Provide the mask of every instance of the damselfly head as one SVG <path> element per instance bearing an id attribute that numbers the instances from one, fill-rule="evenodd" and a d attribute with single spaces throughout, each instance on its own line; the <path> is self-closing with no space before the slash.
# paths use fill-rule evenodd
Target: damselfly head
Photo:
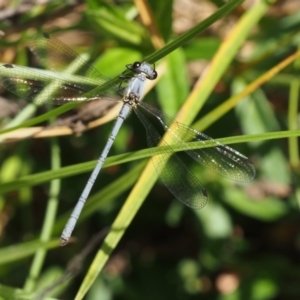
<path id="1" fill-rule="evenodd" d="M 153 80 L 157 78 L 157 73 L 154 66 L 146 62 L 134 62 L 133 64 L 127 65 L 127 68 L 134 72 L 138 74 L 143 73 L 146 77 L 148 79 Z"/>

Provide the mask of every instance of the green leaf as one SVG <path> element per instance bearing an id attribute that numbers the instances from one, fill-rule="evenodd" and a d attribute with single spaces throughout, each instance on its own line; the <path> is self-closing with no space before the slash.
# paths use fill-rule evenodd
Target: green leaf
<path id="1" fill-rule="evenodd" d="M 224 200 L 231 206 L 235 209 L 243 214 L 254 218 L 263 221 L 271 222 L 277 220 L 286 215 L 288 211 L 288 207 L 282 201 L 275 197 L 270 196 L 256 201 L 250 198 L 246 195 L 244 190 L 234 189 L 226 189 L 224 192 Z"/>
<path id="2" fill-rule="evenodd" d="M 166 59 L 167 64 L 166 71 L 160 79 L 157 85 L 158 99 L 163 111 L 169 115 L 174 117 L 183 103 L 186 98 L 188 94 L 189 85 L 187 73 L 185 67 L 186 63 L 185 62 L 184 55 L 183 51 L 179 48 L 171 53 Z"/>
<path id="3" fill-rule="evenodd" d="M 102 2 L 100 8 L 96 9 L 92 7 L 86 10 L 86 16 L 88 21 L 94 24 L 99 32 L 104 32 L 115 39 L 128 43 L 135 45 L 143 45 L 144 39 L 146 35 L 144 28 L 136 22 L 126 19 L 126 13 L 123 9 L 112 4 L 106 2 Z"/>
<path id="4" fill-rule="evenodd" d="M 99 71 L 103 70 L 107 70 L 105 74 L 103 73 L 104 75 L 108 77 L 112 77 L 116 75 L 117 74 L 121 74 L 125 69 L 126 64 L 137 61 L 141 61 L 142 59 L 140 52 L 134 50 L 129 48 L 125 48 L 117 47 L 104 52 L 93 64 Z"/>
<path id="5" fill-rule="evenodd" d="M 211 60 L 217 51 L 221 44 L 221 40 L 217 38 L 213 37 L 200 37 L 202 38 L 192 41 L 186 45 L 184 45 L 184 53 L 185 51 L 187 61 L 203 59 L 207 60 Z"/>
<path id="6" fill-rule="evenodd" d="M 172 22 L 173 21 L 172 17 L 173 9 L 172 11 L 173 5 L 174 0 L 165 0 L 163 1 L 149 1 L 149 4 L 153 13 L 155 18 L 155 22 L 159 29 L 160 33 L 165 41 L 169 40 L 170 34 L 171 36 Z M 163 19 L 163 22 L 159 21 Z"/>
<path id="7" fill-rule="evenodd" d="M 197 211 L 196 213 L 200 220 L 203 225 L 203 229 L 207 237 L 214 239 L 228 238 L 232 233 L 232 222 L 230 217 L 227 211 L 220 205 L 211 201 L 210 201 L 204 210 Z"/>

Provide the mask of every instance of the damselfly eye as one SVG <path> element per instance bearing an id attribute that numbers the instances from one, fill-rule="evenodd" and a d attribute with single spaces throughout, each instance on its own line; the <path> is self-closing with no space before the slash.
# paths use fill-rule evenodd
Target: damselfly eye
<path id="1" fill-rule="evenodd" d="M 141 63 L 139 62 L 135 62 L 132 64 L 132 68 L 135 69 L 139 68 L 141 65 Z"/>
<path id="2" fill-rule="evenodd" d="M 157 73 L 154 69 L 152 75 L 152 79 L 156 79 L 158 74 Z"/>

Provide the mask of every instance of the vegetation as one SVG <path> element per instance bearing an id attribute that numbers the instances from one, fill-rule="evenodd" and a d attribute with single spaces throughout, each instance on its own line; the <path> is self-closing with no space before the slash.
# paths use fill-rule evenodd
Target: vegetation
<path id="1" fill-rule="evenodd" d="M 299 152 L 298 147 L 299 51 L 300 4 L 295 0 L 282 1 L 278 4 L 273 1 L 212 0 L 202 1 L 113 1 L 88 0 L 84 1 L 45 1 L 39 5 L 14 0 L 0 11 L 1 24 L 0 62 L 38 68 L 38 64 L 25 46 L 37 32 L 46 32 L 56 37 L 90 61 L 104 75 L 116 80 L 127 64 L 144 59 L 155 64 L 159 77 L 149 89 L 144 100 L 184 123 L 234 148 L 251 159 L 257 170 L 255 181 L 248 183 L 237 183 L 215 174 L 192 161 L 185 161 L 208 191 L 209 203 L 199 212 L 186 207 L 174 198 L 158 180 L 151 162 L 144 129 L 133 114 L 126 120 L 93 189 L 68 245 L 62 248 L 59 244 L 59 236 L 108 137 L 118 109 L 105 102 L 71 103 L 57 107 L 50 103 L 39 105 L 18 98 L 1 87 L 0 174 L 0 299 L 177 299 L 300 299 L 299 246 Z M 201 149 L 201 142 L 194 146 Z"/>

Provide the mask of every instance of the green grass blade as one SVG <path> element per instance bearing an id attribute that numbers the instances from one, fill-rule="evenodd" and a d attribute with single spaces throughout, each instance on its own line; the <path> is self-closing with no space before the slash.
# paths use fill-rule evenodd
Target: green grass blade
<path id="1" fill-rule="evenodd" d="M 45 243 L 38 240 L 28 242 L 24 242 L 18 245 L 8 246 L 10 247 L 4 247 L 0 249 L 0 265 L 1 265 L 22 259 L 31 256 L 40 248 L 47 249 L 51 249 L 55 248 L 59 246 L 59 241 L 58 239 L 54 239 Z"/>
<path id="2" fill-rule="evenodd" d="M 0 185 L 0 194 L 4 194 L 16 190 L 26 187 L 34 186 L 58 178 L 64 178 L 84 173 L 90 172 L 94 167 L 97 161 L 92 161 L 61 168 L 57 170 L 52 170 L 24 176 L 16 180 L 10 182 L 4 183 Z M 300 136 L 300 130 L 290 130 L 288 131 L 281 131 L 258 134 L 237 136 L 215 139 L 225 145 L 258 141 L 262 141 Z M 103 168 L 124 163 L 140 159 L 148 158 L 152 155 L 149 149 L 139 150 L 140 151 L 126 153 L 119 155 L 108 157 Z M 204 145 L 203 142 L 194 142 L 186 143 L 186 145 L 172 145 L 172 149 L 177 152 L 192 149 L 198 149 L 215 146 L 215 141 L 207 141 Z M 157 155 L 165 152 L 164 147 L 157 147 L 152 151 Z"/>
<path id="3" fill-rule="evenodd" d="M 216 12 L 206 19 L 183 34 L 162 48 L 145 58 L 149 63 L 154 63 L 160 59 L 164 57 L 176 49 L 182 46 L 205 30 L 214 23 L 226 15 L 243 2 L 245 0 L 233 0 L 235 1 L 230 1 L 217 10 Z"/>

